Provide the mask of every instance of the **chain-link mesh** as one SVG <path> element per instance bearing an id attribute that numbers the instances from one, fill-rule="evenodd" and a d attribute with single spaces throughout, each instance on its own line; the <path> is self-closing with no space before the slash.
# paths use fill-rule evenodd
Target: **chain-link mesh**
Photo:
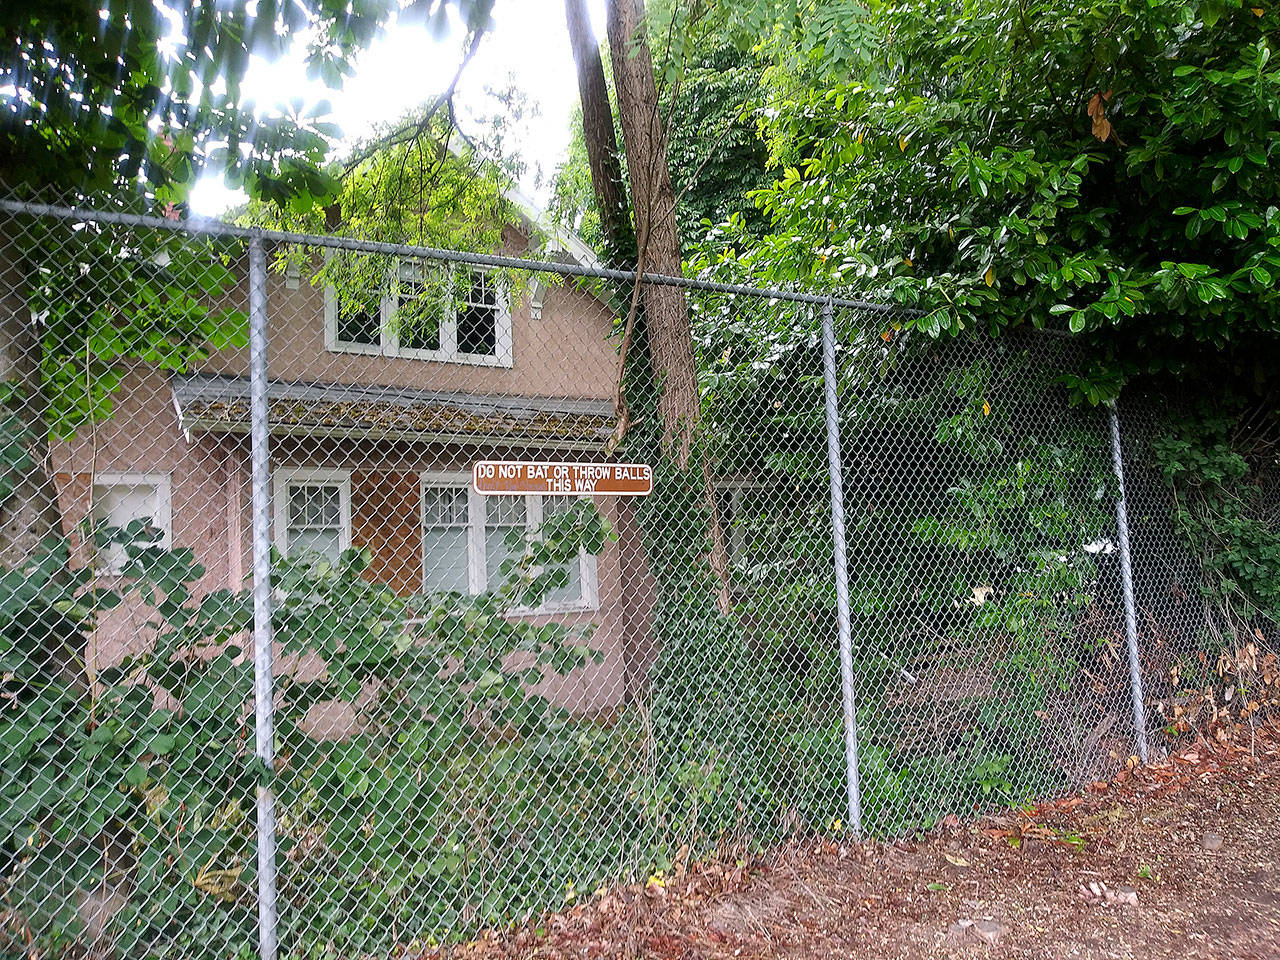
<path id="1" fill-rule="evenodd" d="M 856 720 L 861 832 L 882 837 L 928 829 L 945 817 L 1059 793 L 1105 775 L 1134 751 L 1110 444 L 1105 415 L 1071 406 L 1061 378 L 1079 361 L 1062 341 L 969 339 L 945 348 L 904 328 L 905 313 L 836 301 L 839 456 L 848 547 L 850 672 L 842 682 L 820 297 L 644 284 L 565 255 L 564 267 L 265 233 L 274 771 L 264 772 L 254 755 L 252 396 L 247 235 L 206 235 L 116 217 L 34 215 L 0 212 L 0 289 L 6 345 L 0 463 L 0 655 L 3 659 L 3 941 L 50 952 L 115 951 L 118 956 L 226 957 L 254 952 L 261 917 L 277 931 L 281 956 L 389 956 L 572 903 L 607 883 L 652 875 L 676 863 L 850 828 L 848 720 Z M 653 492 L 643 497 L 477 492 L 471 470 L 477 461 L 652 467 Z M 256 788 L 275 797 L 275 899 L 259 903 Z M 540 241 L 535 230 L 505 230 L 501 254 L 518 259 Z M 1139 609 L 1157 606 L 1138 576 Z"/>
<path id="2" fill-rule="evenodd" d="M 858 657 L 863 798 L 871 831 L 893 833 L 925 828 L 948 814 L 964 816 L 983 806 L 1057 794 L 1105 776 L 1135 751 L 1116 533 L 1116 489 L 1105 413 L 1072 407 L 1061 379 L 1079 362 L 1069 343 L 1034 336 L 960 342 L 943 351 L 885 328 L 883 337 L 867 336 L 850 351 L 843 422 L 855 632 Z"/>
<path id="3" fill-rule="evenodd" d="M 244 435 L 191 430 L 175 412 L 173 382 L 216 357 L 226 372 L 244 377 L 247 305 L 244 242 L 161 230 L 128 230 L 100 222 L 18 216 L 0 213 L 0 378 L 4 390 L 0 440 L 0 741 L 3 745 L 1 953 L 44 956 L 112 946 L 119 956 L 231 954 L 252 942 L 254 849 L 251 687 L 245 661 L 249 522 L 248 447 Z"/>
<path id="4" fill-rule="evenodd" d="M 1128 479 L 1134 562 L 1134 590 L 1146 689 L 1154 708 L 1149 720 L 1153 734 L 1161 727 L 1176 735 L 1220 720 L 1255 725 L 1262 714 L 1280 707 L 1280 626 L 1268 564 L 1277 525 L 1277 463 L 1274 453 L 1274 413 L 1269 407 L 1218 407 L 1145 383 L 1126 391 L 1118 407 Z"/>

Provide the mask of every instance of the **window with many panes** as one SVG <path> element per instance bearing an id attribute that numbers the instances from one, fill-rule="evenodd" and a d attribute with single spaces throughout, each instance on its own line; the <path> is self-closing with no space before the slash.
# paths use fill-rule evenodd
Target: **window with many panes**
<path id="1" fill-rule="evenodd" d="M 470 527 L 469 512 L 469 492 L 466 487 L 448 486 L 423 483 L 423 524 L 425 585 L 430 592 L 447 591 L 465 593 L 470 591 L 469 546 Z"/>
<path id="2" fill-rule="evenodd" d="M 422 478 L 423 559 L 425 592 L 451 591 L 477 593 L 498 588 L 508 576 L 502 570 L 504 562 L 519 558 L 521 536 L 536 537 L 543 522 L 559 511 L 573 508 L 572 498 L 529 495 L 482 496 L 473 490 L 466 475 L 427 473 Z M 597 604 L 596 559 L 583 549 L 576 562 L 567 565 L 567 583 L 551 591 L 544 601 L 543 610 L 594 609 Z"/>
<path id="3" fill-rule="evenodd" d="M 486 365 L 510 366 L 512 362 L 512 335 L 509 305 L 500 277 L 483 268 L 398 260 L 389 270 L 386 284 L 362 297 L 340 296 L 333 287 L 326 288 L 325 313 L 326 348 L 332 351 L 371 354 Z"/>
<path id="4" fill-rule="evenodd" d="M 273 486 L 276 543 L 286 556 L 295 557 L 311 555 L 336 563 L 343 551 L 349 548 L 351 539 L 350 478 L 346 471 L 287 468 L 276 471 Z"/>

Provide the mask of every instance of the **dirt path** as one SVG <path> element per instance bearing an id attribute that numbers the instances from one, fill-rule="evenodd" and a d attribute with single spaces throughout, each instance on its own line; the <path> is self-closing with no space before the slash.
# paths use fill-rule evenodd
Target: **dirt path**
<path id="1" fill-rule="evenodd" d="M 1254 736 L 1187 746 L 1161 765 L 1133 771 L 1078 797 L 940 832 L 919 842 L 858 845 L 829 841 L 783 853 L 749 867 L 705 865 L 642 887 L 615 890 L 531 927 L 449 951 L 455 957 L 622 958 L 705 960 L 724 958 L 1175 958 L 1221 958 L 1225 960 L 1280 960 L 1280 728 L 1273 726 Z"/>

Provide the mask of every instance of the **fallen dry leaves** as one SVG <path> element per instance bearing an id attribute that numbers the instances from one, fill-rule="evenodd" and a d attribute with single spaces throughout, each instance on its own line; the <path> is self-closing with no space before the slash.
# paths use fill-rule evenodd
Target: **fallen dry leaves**
<path id="1" fill-rule="evenodd" d="M 495 958 L 651 958 L 655 960 L 829 956 L 986 957 L 997 951 L 1010 957 L 1228 957 L 1232 960 L 1280 959 L 1280 750 L 1280 723 L 1221 723 L 1152 765 L 1133 765 L 1079 794 L 993 815 L 971 825 L 947 816 L 933 835 L 917 841 L 856 844 L 829 838 L 776 851 L 763 861 L 691 864 L 640 884 L 617 887 L 541 920 L 422 956 L 491 960 Z"/>

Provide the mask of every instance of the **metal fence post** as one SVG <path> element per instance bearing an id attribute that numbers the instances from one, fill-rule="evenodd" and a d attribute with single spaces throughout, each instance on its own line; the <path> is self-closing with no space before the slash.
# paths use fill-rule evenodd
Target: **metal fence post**
<path id="1" fill-rule="evenodd" d="M 272 625 L 270 570 L 270 524 L 266 269 L 261 236 L 253 236 L 249 243 L 249 258 L 251 454 L 253 562 L 255 744 L 263 775 L 269 777 L 274 768 Z M 277 960 L 276 828 L 273 788 L 268 780 L 257 786 L 259 956 L 261 960 Z"/>
<path id="2" fill-rule="evenodd" d="M 1117 400 L 1110 405 L 1109 413 L 1113 467 L 1118 485 L 1118 494 L 1115 507 L 1119 542 L 1119 552 L 1132 703 L 1137 753 L 1143 763 L 1148 762 L 1148 745 L 1146 723 L 1145 698 L 1142 681 L 1136 619 L 1136 609 L 1133 582 L 1123 463 Z"/>
<path id="3" fill-rule="evenodd" d="M 853 671 L 850 607 L 843 493 L 842 464 L 839 430 L 834 322 L 832 301 L 828 298 L 821 306 L 827 447 L 829 465 L 838 631 L 849 822 L 850 829 L 857 838 L 862 836 L 862 828 L 856 705 Z"/>

